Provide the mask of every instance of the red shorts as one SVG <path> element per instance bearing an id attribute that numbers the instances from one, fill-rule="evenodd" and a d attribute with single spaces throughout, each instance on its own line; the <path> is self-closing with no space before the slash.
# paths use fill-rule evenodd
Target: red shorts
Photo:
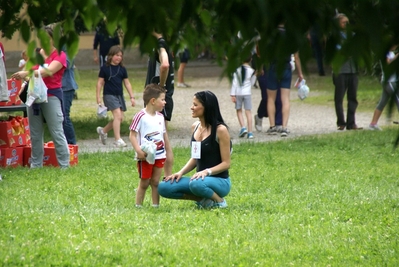
<path id="1" fill-rule="evenodd" d="M 137 166 L 139 174 L 139 177 L 142 179 L 150 179 L 152 176 L 153 168 L 155 167 L 159 168 L 163 168 L 166 159 L 156 159 L 154 164 L 150 164 L 146 161 L 139 161 L 137 162 Z"/>

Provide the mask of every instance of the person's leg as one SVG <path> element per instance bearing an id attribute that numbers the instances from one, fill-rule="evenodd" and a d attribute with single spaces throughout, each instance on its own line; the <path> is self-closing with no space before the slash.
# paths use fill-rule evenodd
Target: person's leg
<path id="1" fill-rule="evenodd" d="M 347 83 L 348 87 L 347 92 L 348 107 L 347 114 L 347 129 L 351 129 L 358 128 L 355 121 L 355 114 L 358 104 L 357 98 L 358 78 L 357 74 L 348 74 L 348 78 Z"/>
<path id="2" fill-rule="evenodd" d="M 179 68 L 178 71 L 178 85 L 184 84 L 184 71 L 187 63 L 180 62 Z"/>
<path id="3" fill-rule="evenodd" d="M 187 63 L 180 62 L 179 68 L 178 71 L 178 85 L 183 84 L 184 84 L 184 71 Z"/>
<path id="4" fill-rule="evenodd" d="M 283 125 L 282 110 L 281 92 L 281 91 L 280 87 L 277 91 L 277 93 L 275 103 L 275 124 L 281 126 Z"/>
<path id="5" fill-rule="evenodd" d="M 247 121 L 248 133 L 252 133 L 253 132 L 252 127 L 252 114 L 250 109 L 245 109 L 245 112 Z"/>
<path id="6" fill-rule="evenodd" d="M 152 192 L 151 191 L 152 197 L 152 202 L 153 206 L 159 206 L 160 201 L 160 197 L 158 191 L 158 189 L 160 177 L 162 173 L 162 168 L 154 167 L 153 169 L 152 176 L 150 180 L 150 184 Z"/>
<path id="7" fill-rule="evenodd" d="M 262 119 L 264 117 L 268 117 L 267 110 L 267 78 L 266 74 L 262 74 L 264 75 L 258 76 L 258 81 L 261 92 L 261 100 L 258 107 L 257 112 L 257 114 L 258 118 Z"/>
<path id="8" fill-rule="evenodd" d="M 176 181 L 172 183 L 169 181 L 161 181 L 158 186 L 158 193 L 163 197 L 172 199 L 176 199 L 191 200 L 198 201 L 202 199 L 202 197 L 197 196 L 192 193 L 189 187 L 190 182 L 190 178 L 188 177 L 182 177 L 177 183 Z"/>
<path id="9" fill-rule="evenodd" d="M 42 112 L 38 115 L 34 115 L 32 107 L 28 107 L 27 110 L 28 117 L 30 130 L 31 144 L 32 149 L 31 152 L 31 157 L 30 168 L 37 168 L 43 166 L 44 146 L 43 133 L 44 135 L 44 126 Z M 47 103 L 42 104 L 46 105 Z"/>
<path id="10" fill-rule="evenodd" d="M 257 112 L 258 113 L 254 115 L 255 126 L 256 130 L 260 132 L 262 131 L 262 127 L 263 117 L 268 117 L 267 110 L 267 91 L 266 93 L 267 87 L 267 83 L 266 74 L 257 77 L 258 82 L 261 92 L 261 100 L 258 107 Z"/>
<path id="11" fill-rule="evenodd" d="M 242 111 L 242 109 L 236 109 L 236 112 L 239 123 L 241 128 L 244 128 L 245 127 Z"/>
<path id="12" fill-rule="evenodd" d="M 193 194 L 202 198 L 211 199 L 217 202 L 223 202 L 223 197 L 227 196 L 230 191 L 231 187 L 231 183 L 230 178 L 225 178 L 206 177 L 203 179 L 198 179 L 192 180 L 189 184 L 190 189 Z"/>
<path id="13" fill-rule="evenodd" d="M 340 74 L 336 75 L 333 74 L 333 83 L 335 87 L 334 96 L 334 100 L 335 108 L 337 119 L 337 125 L 341 131 L 342 130 L 346 127 L 346 122 L 345 120 L 343 108 L 343 104 L 344 96 L 346 92 L 346 87 L 345 76 L 344 74 Z"/>
<path id="14" fill-rule="evenodd" d="M 283 129 L 285 129 L 287 128 L 290 111 L 290 89 L 286 88 L 282 88 L 280 89 L 281 93 L 282 113 L 282 125 Z"/>
<path id="15" fill-rule="evenodd" d="M 172 174 L 173 163 L 174 161 L 174 156 L 173 151 L 171 146 L 170 145 L 166 147 L 166 158 L 164 166 L 164 176 L 168 176 Z M 167 131 L 168 128 L 168 122 L 169 121 L 165 120 L 165 125 Z"/>
<path id="16" fill-rule="evenodd" d="M 114 133 L 115 142 L 116 141 L 120 139 L 120 126 L 123 120 L 123 111 L 119 108 L 112 110 L 113 120 L 108 123 L 103 129 L 104 133 L 107 133 L 112 129 Z"/>
<path id="17" fill-rule="evenodd" d="M 71 90 L 69 91 L 64 91 L 63 94 L 63 100 L 65 115 L 65 119 L 63 123 L 63 127 L 64 131 L 68 144 L 76 144 L 76 141 L 74 128 L 72 123 L 70 119 L 70 108 L 71 108 L 74 97 L 75 90 Z"/>
<path id="18" fill-rule="evenodd" d="M 370 126 L 374 126 L 378 124 L 378 121 L 385 107 L 389 100 L 390 95 L 389 92 L 386 87 L 388 86 L 388 87 L 390 86 L 388 82 L 387 84 L 384 84 L 383 87 L 382 94 L 379 103 L 378 103 L 373 115 L 372 120 L 370 124 Z"/>
<path id="19" fill-rule="evenodd" d="M 150 183 L 150 179 L 145 179 L 141 178 L 139 184 L 139 185 L 136 192 L 136 206 L 142 206 L 144 199 L 146 191 Z"/>
<path id="20" fill-rule="evenodd" d="M 61 168 L 65 168 L 69 167 L 70 154 L 66 138 L 64 133 L 63 126 L 63 119 L 64 121 L 63 113 L 61 105 L 61 101 L 55 96 L 51 96 L 47 98 L 49 102 L 44 105 L 42 103 L 41 107 L 43 114 L 54 144 L 58 163 Z"/>
<path id="21" fill-rule="evenodd" d="M 275 122 L 275 102 L 277 94 L 277 90 L 271 90 L 267 89 L 267 110 L 269 119 L 270 127 L 274 127 L 276 125 Z"/>

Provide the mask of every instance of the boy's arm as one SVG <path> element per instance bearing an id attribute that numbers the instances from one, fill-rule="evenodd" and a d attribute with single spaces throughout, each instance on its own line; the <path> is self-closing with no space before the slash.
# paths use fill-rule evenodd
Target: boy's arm
<path id="1" fill-rule="evenodd" d="M 131 106 L 134 107 L 135 105 L 135 99 L 134 95 L 130 82 L 128 78 L 123 79 L 124 85 L 129 94 L 130 99 L 131 103 Z"/>
<path id="2" fill-rule="evenodd" d="M 137 159 L 140 160 L 145 160 L 146 156 L 146 153 L 143 151 L 142 150 L 137 139 L 137 132 L 131 130 L 129 135 L 129 139 L 133 147 L 137 154 Z"/>

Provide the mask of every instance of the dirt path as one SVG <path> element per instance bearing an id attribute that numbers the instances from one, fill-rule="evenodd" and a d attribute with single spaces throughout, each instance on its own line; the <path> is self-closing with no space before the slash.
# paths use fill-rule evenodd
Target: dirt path
<path id="1" fill-rule="evenodd" d="M 190 109 L 193 95 L 199 91 L 206 90 L 210 90 L 218 97 L 219 103 L 223 117 L 230 129 L 230 133 L 233 143 L 248 142 L 262 142 L 273 141 L 282 139 L 279 135 L 275 136 L 267 135 L 265 132 L 269 126 L 268 118 L 263 118 L 263 132 L 258 132 L 254 131 L 255 138 L 251 140 L 244 138 L 238 138 L 238 133 L 240 129 L 233 104 L 230 99 L 229 92 L 230 85 L 226 77 L 220 81 L 219 77 L 221 70 L 218 66 L 200 65 L 186 69 L 186 82 L 193 86 L 189 88 L 176 88 L 174 96 L 174 108 L 172 120 L 169 126 L 169 137 L 173 147 L 180 146 L 189 146 L 190 134 L 190 126 L 197 120 L 192 118 Z M 298 99 L 296 89 L 291 89 L 291 109 L 288 127 L 290 133 L 287 139 L 289 139 L 305 135 L 323 134 L 337 132 L 336 127 L 336 118 L 333 106 L 320 106 L 307 104 L 306 98 L 303 102 Z M 80 153 L 88 152 L 107 151 L 121 150 L 113 147 L 111 139 L 105 147 L 97 140 L 86 140 L 78 142 Z M 372 113 L 366 113 L 356 112 L 356 120 L 358 125 L 366 129 L 371 119 Z M 260 89 L 252 89 L 252 99 L 253 103 L 252 116 L 256 113 L 261 97 Z M 380 126 L 388 123 L 384 118 L 380 118 Z M 131 146 L 127 146 L 124 150 L 132 150 Z M 122 138 L 129 144 L 127 136 Z M 200 72 L 201 78 L 196 78 Z M 312 90 L 309 96 L 312 97 Z"/>

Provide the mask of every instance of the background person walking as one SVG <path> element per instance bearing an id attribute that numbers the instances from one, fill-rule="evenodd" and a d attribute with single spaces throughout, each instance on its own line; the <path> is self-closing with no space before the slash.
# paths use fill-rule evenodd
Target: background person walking
<path id="1" fill-rule="evenodd" d="M 246 134 L 249 139 L 254 139 L 252 128 L 252 98 L 251 89 L 254 84 L 256 80 L 255 70 L 250 66 L 252 56 L 247 58 L 241 66 L 234 71 L 230 94 L 232 102 L 235 103 L 235 107 L 237 116 L 241 129 L 239 133 L 239 137 L 245 137 Z M 245 109 L 245 113 L 247 122 L 247 126 L 246 128 L 242 111 L 243 107 Z"/>
<path id="2" fill-rule="evenodd" d="M 117 147 L 127 147 L 126 143 L 121 139 L 120 132 L 120 126 L 123 120 L 126 109 L 126 106 L 123 93 L 123 85 L 124 85 L 130 97 L 131 106 L 135 107 L 135 99 L 130 82 L 129 81 L 127 71 L 123 64 L 123 50 L 118 46 L 113 46 L 109 51 L 107 61 L 105 65 L 101 67 L 96 88 L 97 105 L 103 105 L 101 99 L 101 91 L 103 88 L 103 98 L 104 104 L 112 113 L 113 119 L 107 123 L 105 127 L 97 127 L 97 132 L 102 143 L 106 145 L 107 135 L 110 130 L 113 130 L 115 140 L 114 145 Z"/>

